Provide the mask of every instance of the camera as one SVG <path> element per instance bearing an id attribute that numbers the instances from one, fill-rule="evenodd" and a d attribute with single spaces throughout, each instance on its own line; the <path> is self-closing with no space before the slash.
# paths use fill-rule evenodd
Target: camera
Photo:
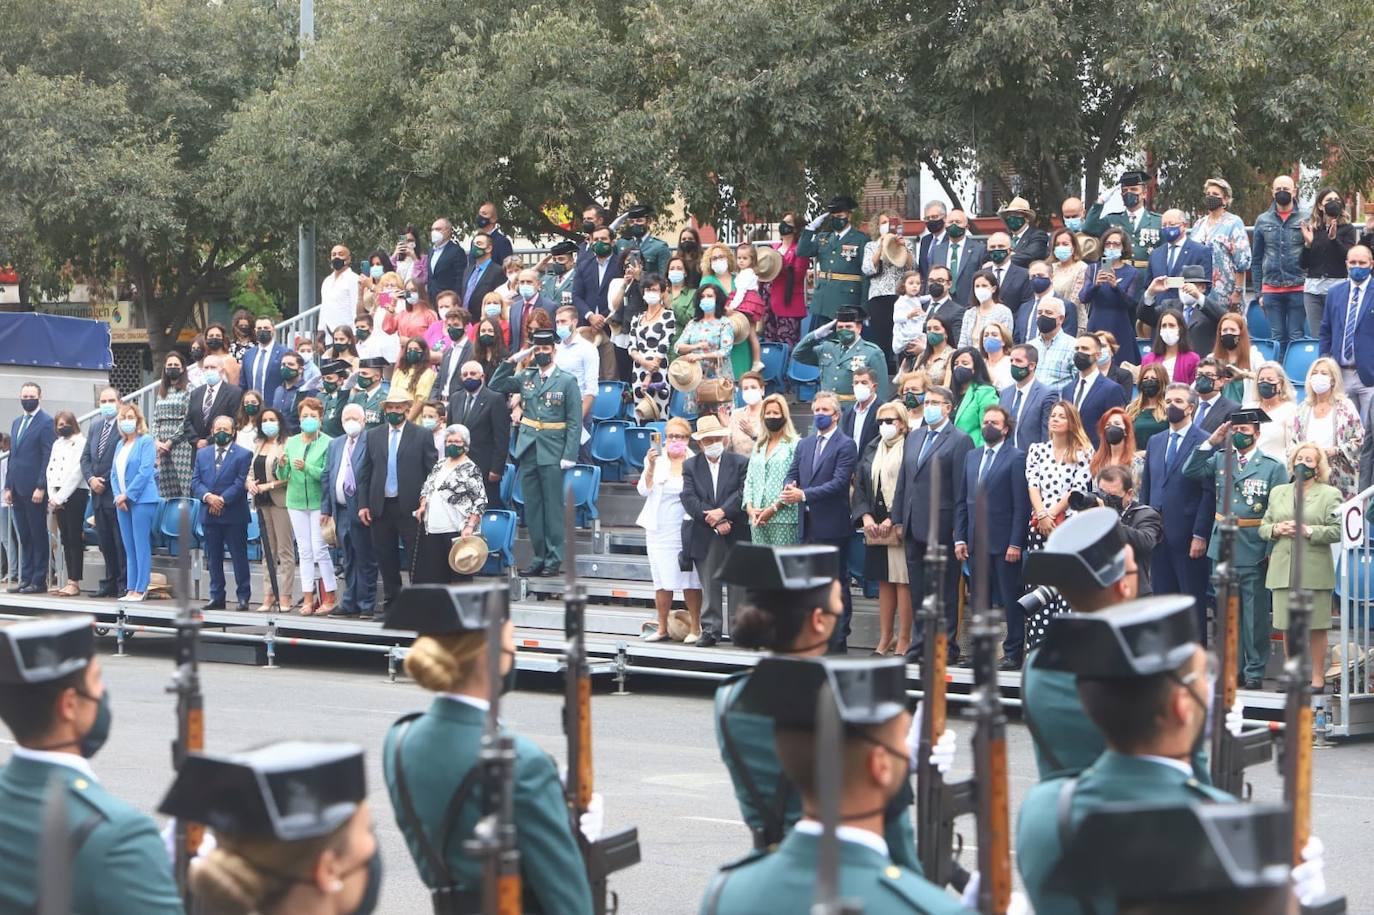
<path id="1" fill-rule="evenodd" d="M 1083 511 L 1100 506 L 1104 506 L 1119 512 L 1123 509 L 1122 497 L 1094 490 L 1090 491 L 1081 491 L 1075 490 L 1070 492 L 1068 499 L 1068 507 L 1074 511 Z"/>
<path id="2" fill-rule="evenodd" d="M 1040 585 L 1018 599 L 1017 603 L 1027 617 L 1031 616 L 1043 610 L 1060 596 L 1058 589 L 1052 586 Z"/>

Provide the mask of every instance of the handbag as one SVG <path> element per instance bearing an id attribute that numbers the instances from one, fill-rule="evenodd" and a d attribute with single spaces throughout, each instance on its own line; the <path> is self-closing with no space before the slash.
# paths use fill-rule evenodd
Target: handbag
<path id="1" fill-rule="evenodd" d="M 686 517 L 681 524 L 681 540 L 682 546 L 677 556 L 679 572 L 690 572 L 695 568 L 688 549 L 691 539 L 692 519 Z"/>
<path id="2" fill-rule="evenodd" d="M 866 546 L 888 547 L 901 545 L 903 541 L 897 529 L 893 527 L 887 535 L 869 534 L 865 531 L 864 540 Z M 877 501 L 874 512 L 875 520 L 881 523 L 890 517 L 881 489 L 877 495 Z"/>

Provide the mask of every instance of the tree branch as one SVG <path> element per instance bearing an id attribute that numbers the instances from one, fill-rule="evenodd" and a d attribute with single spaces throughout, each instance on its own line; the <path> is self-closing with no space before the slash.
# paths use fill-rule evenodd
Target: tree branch
<path id="1" fill-rule="evenodd" d="M 951 201 L 951 209 L 964 209 L 959 196 L 955 190 L 948 176 L 934 161 L 928 152 L 922 152 L 918 160 L 929 169 L 933 177 L 944 191 Z"/>

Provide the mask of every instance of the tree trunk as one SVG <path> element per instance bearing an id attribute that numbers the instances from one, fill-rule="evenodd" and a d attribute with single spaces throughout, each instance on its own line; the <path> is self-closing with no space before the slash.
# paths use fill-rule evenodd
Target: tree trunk
<path id="1" fill-rule="evenodd" d="M 929 169 L 933 177 L 944 191 L 951 201 L 950 209 L 964 209 L 960 197 L 954 188 L 946 173 L 935 163 L 928 153 L 922 153 L 918 160 Z"/>

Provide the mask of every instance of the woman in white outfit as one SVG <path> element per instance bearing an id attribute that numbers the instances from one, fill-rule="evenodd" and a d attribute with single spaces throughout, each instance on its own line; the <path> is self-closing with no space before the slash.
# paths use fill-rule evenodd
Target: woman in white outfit
<path id="1" fill-rule="evenodd" d="M 662 451 L 656 448 L 649 450 L 637 490 L 647 498 L 636 523 L 646 531 L 647 552 L 655 593 L 658 631 L 652 641 L 662 641 L 668 638 L 668 617 L 675 591 L 682 590 L 690 618 L 690 632 L 683 642 L 690 644 L 697 642 L 701 632 L 700 618 L 702 593 L 699 579 L 694 569 L 682 572 L 677 559 L 682 549 L 682 523 L 687 517 L 681 502 L 683 483 L 683 463 L 689 455 L 687 445 L 692 433 L 690 425 L 683 419 L 674 417 L 667 423 Z"/>

